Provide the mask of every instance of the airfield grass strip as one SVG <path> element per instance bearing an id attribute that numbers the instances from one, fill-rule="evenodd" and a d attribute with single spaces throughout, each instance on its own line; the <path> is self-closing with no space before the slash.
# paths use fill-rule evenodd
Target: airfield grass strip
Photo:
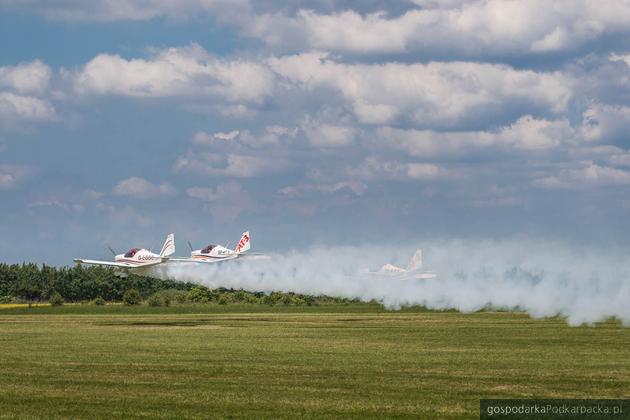
<path id="1" fill-rule="evenodd" d="M 340 312 L 248 313 L 232 308 L 236 312 L 204 313 L 68 313 L 21 315 L 0 313 L 0 368 L 2 387 L 0 394 L 0 417 L 13 418 L 203 418 L 212 417 L 321 418 L 341 416 L 354 418 L 403 417 L 477 418 L 479 398 L 537 397 L 558 398 L 630 398 L 630 330 L 611 320 L 594 326 L 570 327 L 560 318 L 535 320 L 522 313 L 484 312 L 469 314 L 430 312 L 408 313 L 376 312 Z"/>

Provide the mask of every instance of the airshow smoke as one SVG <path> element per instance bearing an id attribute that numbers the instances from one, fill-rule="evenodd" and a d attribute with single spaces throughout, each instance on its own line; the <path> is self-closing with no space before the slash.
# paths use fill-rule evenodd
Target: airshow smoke
<path id="1" fill-rule="evenodd" d="M 378 300 L 391 310 L 407 305 L 423 305 L 432 309 L 455 309 L 466 313 L 484 308 L 525 310 L 533 317 L 564 316 L 570 325 L 596 322 L 611 317 L 618 317 L 626 325 L 630 325 L 630 262 L 622 250 L 594 251 L 558 243 L 552 244 L 527 240 L 506 242 L 443 241 L 424 245 L 424 268 L 437 272 L 437 279 L 406 281 L 376 277 L 367 272 L 390 262 L 404 267 L 417 247 L 408 246 L 403 249 L 384 249 L 373 246 L 316 248 L 274 255 L 270 259 L 210 264 L 170 264 L 160 269 L 160 276 L 202 284 L 211 288 L 222 287 L 266 292 L 277 291 L 355 298 L 365 301 Z"/>

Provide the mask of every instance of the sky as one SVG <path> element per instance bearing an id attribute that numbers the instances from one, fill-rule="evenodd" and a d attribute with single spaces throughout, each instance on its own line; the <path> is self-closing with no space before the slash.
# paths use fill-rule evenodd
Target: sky
<path id="1" fill-rule="evenodd" d="M 0 261 L 67 265 L 76 257 L 109 258 L 108 244 L 119 252 L 136 245 L 158 250 L 168 232 L 175 232 L 179 253 L 187 251 L 186 240 L 198 247 L 215 242 L 234 246 L 244 229 L 251 231 L 253 251 L 281 251 L 326 245 L 426 245 L 437 239 L 508 240 L 525 237 L 602 247 L 612 245 L 630 246 L 630 136 L 630 1 L 541 0 L 519 1 L 406 0 L 388 1 L 315 0 L 298 2 L 231 0 L 55 0 L 0 1 Z"/>

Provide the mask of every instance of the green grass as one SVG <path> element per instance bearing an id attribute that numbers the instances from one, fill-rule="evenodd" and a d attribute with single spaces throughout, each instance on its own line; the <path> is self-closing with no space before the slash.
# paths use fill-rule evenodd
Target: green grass
<path id="1" fill-rule="evenodd" d="M 55 307 L 48 305 L 28 308 L 26 305 L 18 307 L 10 306 L 4 310 L 0 304 L 0 315 L 49 314 L 80 314 L 84 315 L 131 314 L 203 314 L 226 313 L 340 313 L 348 312 L 355 313 L 380 313 L 387 312 L 381 304 L 375 303 L 352 303 L 342 304 L 334 303 L 310 306 L 279 305 L 251 304 L 235 304 L 221 305 L 214 303 L 188 304 L 173 304 L 167 307 L 161 306 L 154 307 L 146 305 L 128 306 L 119 303 L 115 304 L 110 304 L 102 306 L 87 304 L 67 304 Z M 423 308 L 416 307 L 406 309 L 406 311 L 429 311 Z"/>
<path id="2" fill-rule="evenodd" d="M 523 313 L 487 312 L 464 314 L 449 312 L 384 312 L 376 305 L 350 305 L 310 307 L 278 307 L 225 305 L 175 306 L 170 308 L 65 306 L 60 308 L 31 308 L 30 316 L 14 309 L 0 310 L 0 417 L 144 418 L 219 417 L 315 418 L 339 416 L 360 418 L 369 417 L 478 418 L 479 398 L 535 397 L 558 398 L 566 397 L 611 398 L 630 397 L 630 330 L 612 321 L 592 327 L 568 327 L 562 319 L 533 320 Z"/>

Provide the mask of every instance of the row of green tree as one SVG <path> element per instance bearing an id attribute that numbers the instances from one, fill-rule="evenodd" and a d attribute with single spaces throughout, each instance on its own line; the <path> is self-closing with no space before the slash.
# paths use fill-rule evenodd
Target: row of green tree
<path id="1" fill-rule="evenodd" d="M 325 303 L 347 303 L 353 301 L 349 299 L 276 292 L 270 293 L 252 292 L 221 288 L 212 290 L 194 283 L 173 281 L 133 275 L 123 278 L 115 276 L 113 269 L 102 267 L 64 267 L 40 266 L 31 263 L 9 265 L 0 263 L 0 303 L 20 302 L 43 302 L 48 301 L 54 304 L 63 304 L 63 302 L 92 302 L 98 305 L 107 302 L 122 302 L 133 305 L 144 301 L 153 306 L 167 306 L 173 303 L 215 303 L 219 304 L 242 303 L 276 305 L 311 305 Z"/>
<path id="2" fill-rule="evenodd" d="M 221 305 L 230 304 L 254 304 L 277 305 L 285 306 L 290 305 L 300 306 L 304 305 L 309 306 L 330 303 L 345 303 L 354 302 L 353 300 L 323 296 L 314 296 L 298 294 L 290 292 L 278 292 L 266 293 L 220 288 L 212 290 L 198 284 L 188 291 L 168 289 L 156 292 L 144 300 L 136 289 L 129 290 L 123 296 L 123 302 L 128 305 L 135 305 L 140 304 L 144 301 L 148 306 L 169 306 L 174 303 L 180 304 L 191 303 L 213 303 Z M 105 304 L 101 301 L 93 301 L 94 305 Z"/>
<path id="3" fill-rule="evenodd" d="M 0 301 L 48 301 L 56 292 L 67 302 L 91 301 L 99 297 L 107 301 L 121 301 L 126 290 L 137 289 L 143 299 L 159 291 L 169 289 L 189 291 L 195 284 L 133 275 L 123 278 L 115 276 L 112 269 L 101 267 L 54 267 L 45 265 L 41 266 L 31 263 L 23 264 L 0 264 Z"/>

